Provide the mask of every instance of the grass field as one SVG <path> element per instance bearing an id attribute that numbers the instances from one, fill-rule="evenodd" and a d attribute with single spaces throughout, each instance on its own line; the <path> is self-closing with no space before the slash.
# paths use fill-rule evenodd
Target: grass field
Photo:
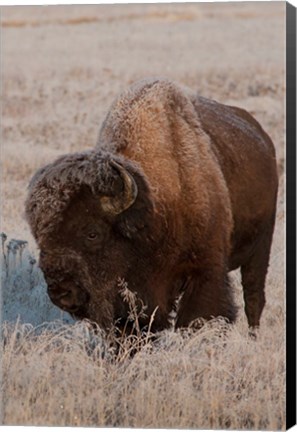
<path id="1" fill-rule="evenodd" d="M 284 67 L 284 2 L 255 3 L 239 3 L 233 3 L 43 7 L 1 7 L 2 71 L 1 162 L 2 166 L 1 229 L 8 237 L 2 237 L 2 337 L 1 424 L 8 425 L 152 427 L 157 428 L 238 429 L 285 430 L 285 386 L 284 195 L 285 72 Z M 24 217 L 24 205 L 29 179 L 37 168 L 64 153 L 92 148 L 96 141 L 99 127 L 114 97 L 135 80 L 154 75 L 162 75 L 192 87 L 207 97 L 246 108 L 256 117 L 275 143 L 280 179 L 277 218 L 266 289 L 267 302 L 263 313 L 260 332 L 256 341 L 250 339 L 243 310 L 242 291 L 239 272 L 233 272 L 232 278 L 239 315 L 237 321 L 229 330 L 220 319 L 208 323 L 199 331 L 162 331 L 154 340 L 147 336 L 115 340 L 111 334 L 107 337 L 86 322 L 75 322 L 52 305 L 46 295 L 46 285 L 37 264 L 38 252 Z"/>

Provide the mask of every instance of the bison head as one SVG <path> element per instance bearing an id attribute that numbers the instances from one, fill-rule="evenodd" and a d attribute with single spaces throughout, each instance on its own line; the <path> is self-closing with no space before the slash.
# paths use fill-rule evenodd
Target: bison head
<path id="1" fill-rule="evenodd" d="M 48 293 L 53 303 L 78 318 L 88 318 L 106 329 L 118 319 L 127 317 L 128 309 L 121 295 L 119 281 L 127 281 L 130 290 L 139 292 L 142 303 L 148 303 L 144 285 L 152 273 L 151 264 L 152 256 L 156 267 L 158 251 L 162 237 L 158 228 L 159 224 L 147 182 L 136 166 L 120 157 L 101 152 L 89 151 L 82 153 L 62 156 L 53 163 L 39 170 L 31 180 L 26 206 L 26 216 L 34 236 L 40 249 L 40 265 L 48 285 Z"/>

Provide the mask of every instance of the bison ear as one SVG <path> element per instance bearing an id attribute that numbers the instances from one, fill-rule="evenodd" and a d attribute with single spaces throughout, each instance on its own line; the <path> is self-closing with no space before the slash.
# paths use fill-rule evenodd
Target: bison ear
<path id="1" fill-rule="evenodd" d="M 117 215 L 123 212 L 127 209 L 132 206 L 136 199 L 138 192 L 137 185 L 133 177 L 123 166 L 118 163 L 114 161 L 109 161 L 111 167 L 115 169 L 121 180 L 123 186 L 121 191 L 114 196 L 103 196 L 100 200 L 101 206 L 104 212 L 110 215 Z"/>

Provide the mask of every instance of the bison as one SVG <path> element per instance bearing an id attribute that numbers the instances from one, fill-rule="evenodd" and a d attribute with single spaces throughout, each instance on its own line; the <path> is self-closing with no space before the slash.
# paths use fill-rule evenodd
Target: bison
<path id="1" fill-rule="evenodd" d="M 201 97 L 187 88 L 165 79 L 149 79 L 135 83 L 114 101 L 101 127 L 97 146 L 90 150 L 66 155 L 38 170 L 31 180 L 26 205 L 26 217 L 40 250 L 39 262 L 48 286 L 48 293 L 53 303 L 79 319 L 87 318 L 105 329 L 111 328 L 115 322 L 121 323 L 127 319 L 129 308 L 122 295 L 123 282 L 134 293 L 147 311 L 140 319 L 142 328 L 147 326 L 151 315 L 155 312 L 152 330 L 157 331 L 168 327 L 170 314 L 179 297 L 180 301 L 176 313 L 176 328 L 188 326 L 195 319 L 207 320 L 220 316 L 232 323 L 236 317 L 236 309 L 227 273 L 240 267 L 241 271 L 245 308 L 248 324 L 252 328 L 258 327 L 265 300 L 264 290 L 275 220 L 278 181 L 275 151 L 272 141 L 256 120 L 245 110 Z"/>

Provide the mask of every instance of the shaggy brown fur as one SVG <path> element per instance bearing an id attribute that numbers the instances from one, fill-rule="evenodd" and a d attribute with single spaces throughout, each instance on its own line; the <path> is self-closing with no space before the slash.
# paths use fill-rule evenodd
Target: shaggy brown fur
<path id="1" fill-rule="evenodd" d="M 244 110 L 223 105 L 203 98 L 167 80 L 157 79 L 137 83 L 121 95 L 113 104 L 102 126 L 96 149 L 87 152 L 65 155 L 37 172 L 30 183 L 26 212 L 32 231 L 41 250 L 40 265 L 48 282 L 49 294 L 54 303 L 80 318 L 86 317 L 107 328 L 117 319 L 126 319 L 128 311 L 120 292 L 120 284 L 125 281 L 147 308 L 147 317 L 158 307 L 154 323 L 155 330 L 167 327 L 169 314 L 178 296 L 183 293 L 177 313 L 176 327 L 187 326 L 193 319 L 225 316 L 230 322 L 235 319 L 235 309 L 228 281 L 228 271 L 241 267 L 246 313 L 250 327 L 258 326 L 265 300 L 264 289 L 274 225 L 278 182 L 274 147 L 270 139 L 255 119 Z M 126 185 L 116 166 L 123 167 L 138 194 L 126 210 L 118 213 L 106 210 L 105 201 L 122 199 Z M 149 321 L 143 319 L 142 326 Z"/>

